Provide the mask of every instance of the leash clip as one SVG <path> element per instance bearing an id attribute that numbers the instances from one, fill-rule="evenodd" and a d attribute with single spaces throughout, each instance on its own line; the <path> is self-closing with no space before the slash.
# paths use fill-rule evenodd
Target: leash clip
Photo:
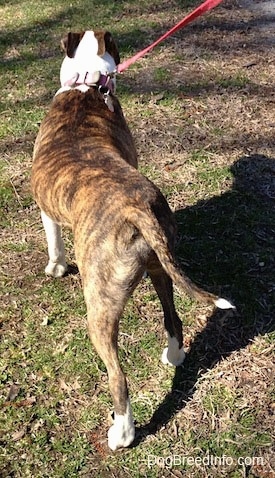
<path id="1" fill-rule="evenodd" d="M 114 112 L 114 108 L 113 101 L 110 95 L 111 90 L 109 89 L 108 88 L 106 92 L 106 86 L 100 85 L 98 88 L 98 90 L 102 95 L 105 103 L 108 108 L 111 112 Z"/>
<path id="2" fill-rule="evenodd" d="M 107 94 L 106 92 L 103 96 L 104 96 L 104 101 L 108 108 L 111 112 L 114 112 L 114 107 L 113 102 L 111 96 L 110 98 L 109 89 Z"/>

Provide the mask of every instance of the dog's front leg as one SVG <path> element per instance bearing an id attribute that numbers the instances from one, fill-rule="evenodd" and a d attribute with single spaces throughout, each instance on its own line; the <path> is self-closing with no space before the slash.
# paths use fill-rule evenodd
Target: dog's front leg
<path id="1" fill-rule="evenodd" d="M 60 226 L 56 223 L 47 215 L 41 210 L 41 216 L 46 236 L 48 247 L 49 260 L 48 264 L 45 269 L 45 273 L 50 276 L 57 277 L 62 277 L 67 270 L 67 266 L 65 258 L 65 253 L 63 241 L 61 237 L 61 230 Z"/>

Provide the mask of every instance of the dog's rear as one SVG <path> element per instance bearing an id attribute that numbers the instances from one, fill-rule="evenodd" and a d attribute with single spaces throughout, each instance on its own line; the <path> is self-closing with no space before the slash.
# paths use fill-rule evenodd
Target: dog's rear
<path id="1" fill-rule="evenodd" d="M 67 53 L 61 71 L 61 88 L 53 101 L 50 111 L 42 124 L 35 144 L 32 177 L 32 185 L 34 196 L 41 209 L 48 243 L 49 257 L 46 273 L 56 277 L 63 275 L 67 268 L 63 244 L 60 233 L 60 223 L 71 226 L 74 236 L 75 253 L 82 280 L 85 299 L 87 306 L 89 334 L 95 347 L 106 366 L 115 412 L 114 424 L 108 432 L 108 444 L 113 450 L 130 445 L 134 438 L 134 428 L 126 381 L 118 361 L 117 345 L 119 320 L 126 302 L 146 270 L 151 278 L 164 310 L 164 322 L 168 335 L 168 347 L 163 354 L 163 362 L 178 366 L 184 359 L 182 324 L 176 312 L 173 299 L 172 280 L 183 290 L 197 298 L 213 303 L 222 308 L 232 307 L 229 302 L 202 290 L 190 281 L 178 267 L 174 257 L 175 224 L 171 210 L 160 191 L 136 170 L 137 160 L 132 137 L 125 120 L 119 102 L 113 94 L 115 86 L 111 71 L 120 59 L 110 33 L 95 32 L 69 34 L 63 43 Z"/>

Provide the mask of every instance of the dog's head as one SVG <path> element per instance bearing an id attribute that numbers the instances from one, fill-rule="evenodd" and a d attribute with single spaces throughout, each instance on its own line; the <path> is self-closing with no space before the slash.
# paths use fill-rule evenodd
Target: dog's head
<path id="1" fill-rule="evenodd" d="M 66 54 L 61 67 L 60 74 L 60 81 L 62 86 L 65 86 L 71 78 L 73 78 L 76 74 L 80 77 L 88 73 L 91 74 L 99 72 L 103 75 L 114 72 L 120 61 L 119 53 L 115 42 L 112 36 L 109 32 L 99 31 L 88 31 L 84 32 L 76 33 L 71 32 L 61 41 L 61 45 Z"/>

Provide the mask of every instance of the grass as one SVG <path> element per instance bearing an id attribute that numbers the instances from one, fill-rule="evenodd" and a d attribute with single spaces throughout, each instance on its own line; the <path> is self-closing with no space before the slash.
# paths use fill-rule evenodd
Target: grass
<path id="1" fill-rule="evenodd" d="M 62 0 L 48 2 L 40 9 L 33 0 L 16 3 L 11 0 L 0 5 L 1 100 L 0 105 L 0 205 L 1 209 L 0 302 L 0 465 L 2 478 L 15 477 L 87 478 L 94 477 L 192 477 L 264 478 L 274 474 L 274 296 L 274 117 L 272 81 L 274 77 L 274 49 L 260 36 L 252 13 L 225 2 L 212 12 L 172 37 L 118 78 L 118 94 L 135 139 L 140 160 L 140 170 L 162 189 L 176 215 L 178 225 L 177 254 L 184 270 L 198 283 L 233 300 L 237 307 L 237 315 L 214 311 L 175 292 L 175 303 L 184 323 L 186 356 L 185 366 L 175 369 L 163 367 L 159 359 L 166 342 L 160 305 L 148 278 L 142 281 L 127 305 L 120 326 L 120 358 L 128 378 L 138 437 L 132 448 L 116 453 L 108 451 L 106 438 L 112 406 L 105 367 L 90 344 L 86 328 L 86 312 L 79 275 L 71 274 L 59 281 L 46 278 L 43 271 L 47 258 L 45 240 L 37 208 L 32 199 L 29 182 L 33 144 L 41 121 L 58 86 L 61 57 L 59 42 L 65 32 L 94 26 L 110 29 L 118 40 L 122 59 L 144 47 L 173 25 L 198 3 L 194 1 L 150 2 L 130 0 L 121 2 L 104 1 L 100 8 L 93 2 L 82 1 L 70 6 Z M 68 262 L 74 263 L 72 235 L 64 230 Z M 87 12 L 92 12 L 92 24 L 87 24 Z M 242 17 L 242 28 L 237 28 Z"/>

